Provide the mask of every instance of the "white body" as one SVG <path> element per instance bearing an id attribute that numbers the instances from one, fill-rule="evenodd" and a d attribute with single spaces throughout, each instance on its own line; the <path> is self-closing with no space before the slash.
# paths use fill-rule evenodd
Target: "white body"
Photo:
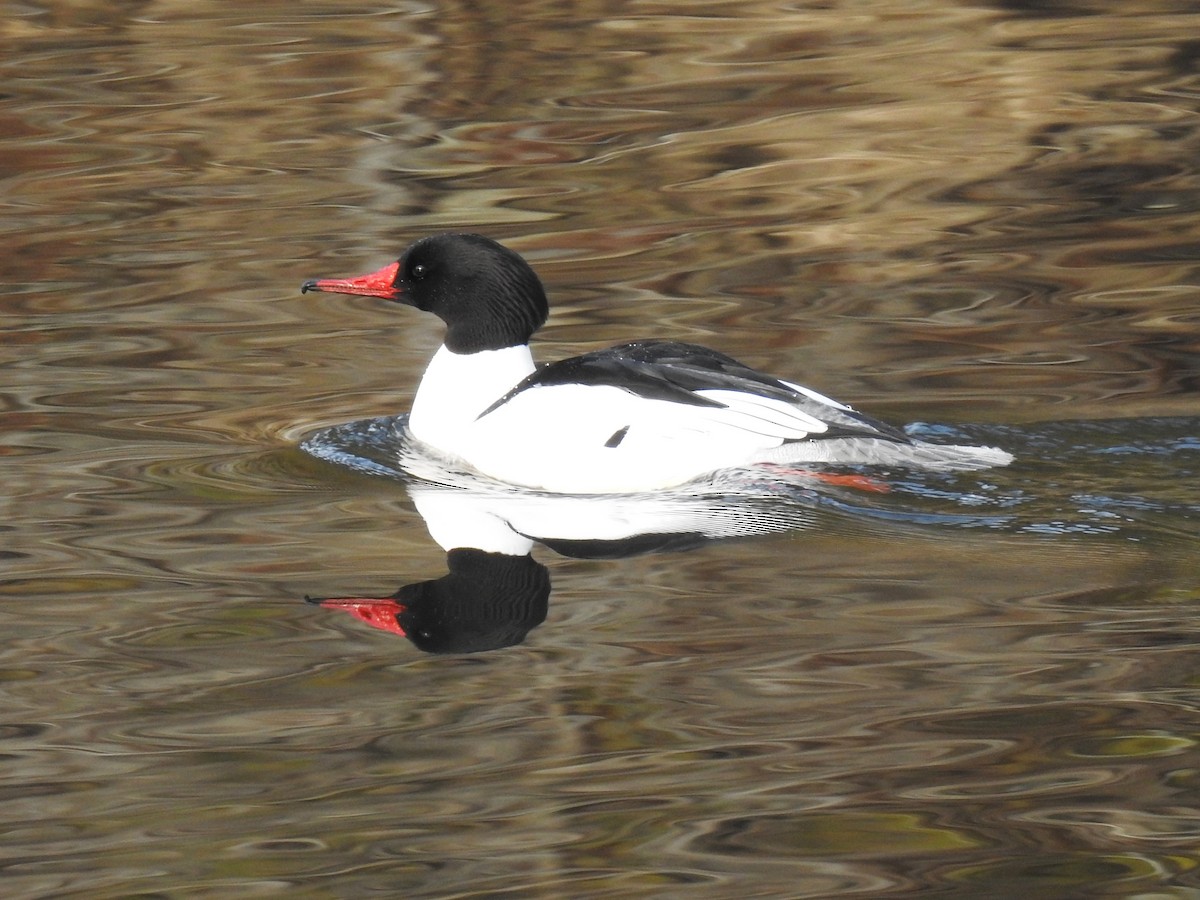
<path id="1" fill-rule="evenodd" d="M 616 493 L 652 490 L 678 485 L 717 470 L 763 462 L 910 463 L 931 468 L 970 469 L 1006 464 L 1012 457 L 992 448 L 939 446 L 921 443 L 903 444 L 871 437 L 809 441 L 804 438 L 826 432 L 826 424 L 787 402 L 740 391 L 721 390 L 697 392 L 726 406 L 708 407 L 646 398 L 614 386 L 572 384 L 536 386 L 522 391 L 485 415 L 480 415 L 536 368 L 527 345 L 468 354 L 456 354 L 442 346 L 434 356 L 418 388 L 409 423 L 413 438 L 495 479 L 527 487 L 562 493 Z M 849 408 L 799 386 L 789 385 L 813 400 L 842 411 Z"/>

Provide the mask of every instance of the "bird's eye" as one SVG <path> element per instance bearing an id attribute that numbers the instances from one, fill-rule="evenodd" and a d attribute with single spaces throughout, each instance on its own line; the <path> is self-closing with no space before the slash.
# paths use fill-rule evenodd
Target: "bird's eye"
<path id="1" fill-rule="evenodd" d="M 411 268 L 411 276 L 416 279 L 423 278 L 427 273 L 427 265 L 417 263 Z"/>

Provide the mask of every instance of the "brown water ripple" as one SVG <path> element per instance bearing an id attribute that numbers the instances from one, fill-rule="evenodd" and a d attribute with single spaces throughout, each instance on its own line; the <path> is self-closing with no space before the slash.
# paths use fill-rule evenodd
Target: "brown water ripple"
<path id="1" fill-rule="evenodd" d="M 467 894 L 788 896 L 1184 892 L 1193 881 L 1191 629 L 1194 527 L 1170 516 L 1132 542 L 845 528 L 614 564 L 546 558 L 557 588 L 550 619 L 524 647 L 476 661 L 425 659 L 299 602 L 305 590 L 380 586 L 441 571 L 442 562 L 400 490 L 317 467 L 283 448 L 319 426 L 405 409 L 436 329 L 366 305 L 290 298 L 301 278 L 353 270 L 435 227 L 485 227 L 535 257 L 557 302 L 546 357 L 651 332 L 699 340 L 887 414 L 979 420 L 1196 414 L 1188 354 L 1194 350 L 1193 18 L 1162 2 L 955 9 L 934 4 L 802 7 L 752 3 L 611 10 L 266 4 L 239 10 L 208 2 L 121 18 L 94 6 L 22 11 L 1 26 L 10 99 L 4 110 L 10 319 L 23 330 L 4 342 L 9 463 L 2 679 L 11 720 L 0 739 L 10 765 L 4 890 L 13 896 L 125 896 L 131 892 Z M 1154 466 L 1055 468 L 1061 489 L 1189 500 L 1179 455 Z M 1037 460 L 1014 475 L 1028 489 L 1059 491 Z"/>

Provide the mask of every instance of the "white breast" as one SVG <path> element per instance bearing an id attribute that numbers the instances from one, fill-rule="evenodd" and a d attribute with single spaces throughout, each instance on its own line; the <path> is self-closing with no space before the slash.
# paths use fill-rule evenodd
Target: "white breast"
<path id="1" fill-rule="evenodd" d="M 410 432 L 420 440 L 447 453 L 468 459 L 474 423 L 482 412 L 535 369 L 529 348 L 523 345 L 492 351 L 485 351 L 469 354 L 457 354 L 442 346 L 431 360 L 421 381 L 414 401 L 409 423 Z"/>

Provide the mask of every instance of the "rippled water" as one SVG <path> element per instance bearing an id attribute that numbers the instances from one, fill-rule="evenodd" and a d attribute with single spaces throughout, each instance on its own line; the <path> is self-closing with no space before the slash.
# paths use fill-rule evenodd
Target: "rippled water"
<path id="1" fill-rule="evenodd" d="M 0 208 L 8 318 L 3 346 L 4 570 L 2 894 L 7 897 L 288 896 L 1193 897 L 1200 889 L 1197 687 L 1200 177 L 1200 14 L 1167 2 L 915 3 L 361 4 L 22 3 L 3 21 Z M 701 342 L 935 438 L 965 436 L 1012 449 L 1015 466 L 973 477 L 862 472 L 867 481 L 754 483 L 703 508 L 741 536 L 713 542 L 683 528 L 619 546 L 560 524 L 613 522 L 593 504 L 543 531 L 516 583 L 534 588 L 502 650 L 440 654 L 303 597 L 381 597 L 476 569 L 446 555 L 444 523 L 534 522 L 544 508 L 421 488 L 302 452 L 313 435 L 357 436 L 340 450 L 370 455 L 361 422 L 401 414 L 438 335 L 436 323 L 362 299 L 297 294 L 300 280 L 381 266 L 414 237 L 446 227 L 486 231 L 530 257 L 549 286 L 555 310 L 538 349 L 544 359 L 650 334 Z"/>

